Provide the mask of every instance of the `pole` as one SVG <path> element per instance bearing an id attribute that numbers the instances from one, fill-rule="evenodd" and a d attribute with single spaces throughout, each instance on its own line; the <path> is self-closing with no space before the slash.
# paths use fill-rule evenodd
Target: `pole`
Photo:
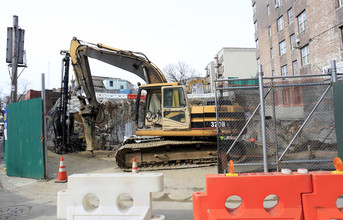
<path id="1" fill-rule="evenodd" d="M 262 69 L 262 65 L 259 65 L 259 88 L 260 96 L 261 112 L 262 132 L 263 150 L 263 156 L 264 172 L 268 172 L 267 147 L 266 130 L 265 113 L 264 94 L 263 75 Z"/>
<path id="2" fill-rule="evenodd" d="M 274 83 L 273 79 L 271 79 L 272 91 L 272 101 L 273 117 L 274 133 L 274 138 L 275 150 L 276 153 L 275 157 L 277 163 L 278 161 L 278 146 L 277 133 L 276 116 L 275 102 L 274 89 Z M 277 168 L 277 172 L 279 172 L 278 167 Z"/>
<path id="3" fill-rule="evenodd" d="M 45 85 L 45 75 L 46 74 L 42 73 L 41 78 L 41 85 L 42 89 L 41 96 L 43 103 L 43 134 L 44 138 L 43 138 L 44 156 L 44 176 L 46 180 L 48 177 L 48 153 L 46 141 L 47 135 L 46 118 L 46 102 Z"/>
<path id="4" fill-rule="evenodd" d="M 13 21 L 12 46 L 12 70 L 11 89 L 11 101 L 12 103 L 17 102 L 17 73 L 18 55 L 19 51 L 18 46 L 19 48 L 19 40 L 18 21 L 18 16 L 14 15 L 13 17 Z"/>
<path id="5" fill-rule="evenodd" d="M 69 72 L 69 68 L 70 56 L 68 52 L 66 52 L 63 60 L 64 66 L 64 76 L 62 75 L 63 78 L 62 83 L 63 81 L 63 86 L 61 89 L 63 90 L 62 97 L 62 122 L 62 147 L 65 151 L 67 148 L 67 143 L 69 143 L 69 131 L 67 128 L 67 123 L 66 125 L 67 118 L 68 92 Z M 70 117 L 69 120 L 70 122 Z"/>
<path id="6" fill-rule="evenodd" d="M 223 173 L 223 169 L 221 161 L 221 156 L 220 158 L 221 152 L 221 148 L 220 150 L 221 142 L 222 140 L 220 138 L 218 122 L 219 122 L 218 111 L 218 104 L 221 104 L 219 103 L 218 102 L 217 93 L 217 89 L 215 89 L 215 101 L 216 117 L 216 125 L 217 135 L 217 153 L 218 151 L 217 158 L 218 164 L 217 168 L 217 172 L 219 173 Z"/>
<path id="7" fill-rule="evenodd" d="M 337 82 L 337 75 L 336 62 L 337 61 L 333 60 L 331 62 L 331 70 L 332 78 L 332 82 Z"/>

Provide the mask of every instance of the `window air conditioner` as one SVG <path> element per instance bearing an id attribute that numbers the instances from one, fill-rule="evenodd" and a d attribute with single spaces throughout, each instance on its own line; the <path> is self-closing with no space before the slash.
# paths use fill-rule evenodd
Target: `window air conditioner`
<path id="1" fill-rule="evenodd" d="M 297 43 L 296 42 L 292 42 L 292 48 L 295 49 L 297 48 Z"/>

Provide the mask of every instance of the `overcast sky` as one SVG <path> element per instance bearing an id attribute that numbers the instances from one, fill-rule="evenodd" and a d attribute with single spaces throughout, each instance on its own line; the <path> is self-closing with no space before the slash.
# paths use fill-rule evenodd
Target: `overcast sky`
<path id="1" fill-rule="evenodd" d="M 161 0 L 99 0 L 95 1 L 85 0 L 80 1 L 64 0 L 55 1 L 39 0 L 13 0 L 9 1 L 3 1 L 0 10 L 0 71 L 1 81 L 0 96 L 8 95 L 10 91 L 10 79 L 6 57 L 7 27 L 13 27 L 13 15 L 17 15 L 19 19 L 19 27 L 25 30 L 25 48 L 27 56 L 27 67 L 19 78 L 19 84 L 23 81 L 33 89 L 41 90 L 41 72 L 46 74 L 46 88 L 50 89 L 60 87 L 62 56 L 58 53 L 63 49 L 69 49 L 71 39 L 75 36 L 79 39 L 93 43 L 100 43 L 120 49 L 142 52 L 162 70 L 166 65 L 183 61 L 199 72 L 205 75 L 204 67 L 213 59 L 215 54 L 223 47 L 255 47 L 251 0 Z M 130 80 L 134 84 L 141 80 L 129 73 L 122 73 L 112 67 L 106 67 L 95 62 L 91 64 L 91 70 L 93 75 L 111 76 Z M 18 68 L 19 74 L 23 68 Z"/>

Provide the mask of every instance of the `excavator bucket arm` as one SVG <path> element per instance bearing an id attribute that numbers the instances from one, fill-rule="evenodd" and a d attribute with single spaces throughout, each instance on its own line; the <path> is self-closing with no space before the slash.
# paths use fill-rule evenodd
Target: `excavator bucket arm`
<path id="1" fill-rule="evenodd" d="M 71 58 L 76 80 L 76 91 L 80 91 L 82 87 L 84 94 L 80 92 L 78 96 L 80 103 L 80 114 L 82 117 L 84 126 L 87 149 L 92 152 L 95 146 L 95 126 L 97 115 L 99 111 L 99 105 L 96 98 L 92 77 L 89 65 L 88 58 L 92 58 L 132 73 L 145 80 L 147 84 L 156 83 L 166 83 L 167 81 L 163 74 L 156 65 L 155 65 L 142 53 L 122 50 L 99 44 L 98 45 L 83 42 L 74 37 L 71 42 L 70 53 Z"/>

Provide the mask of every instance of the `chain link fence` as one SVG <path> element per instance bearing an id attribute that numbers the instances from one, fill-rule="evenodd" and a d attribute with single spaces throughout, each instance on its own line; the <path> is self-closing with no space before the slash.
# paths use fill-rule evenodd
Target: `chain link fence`
<path id="1" fill-rule="evenodd" d="M 288 168 L 292 170 L 299 168 L 306 168 L 310 170 L 333 170 L 332 159 L 337 156 L 337 145 L 335 127 L 332 84 L 330 75 L 310 76 L 272 77 L 263 77 L 247 79 L 239 79 L 217 80 L 216 85 L 217 122 L 218 128 L 218 173 L 228 172 L 228 161 L 233 160 L 236 172 L 255 172 L 278 171 L 282 168 Z M 231 103 L 237 105 L 234 113 L 230 112 L 224 113 L 219 110 Z M 229 125 L 240 130 L 235 132 L 227 132 Z M 264 103 L 260 104 L 260 95 L 263 90 Z M 230 118 L 231 123 L 224 123 Z M 242 116 L 246 120 L 239 120 Z M 263 84 L 258 80 L 262 78 Z M 260 85 L 264 88 L 260 90 Z"/>

